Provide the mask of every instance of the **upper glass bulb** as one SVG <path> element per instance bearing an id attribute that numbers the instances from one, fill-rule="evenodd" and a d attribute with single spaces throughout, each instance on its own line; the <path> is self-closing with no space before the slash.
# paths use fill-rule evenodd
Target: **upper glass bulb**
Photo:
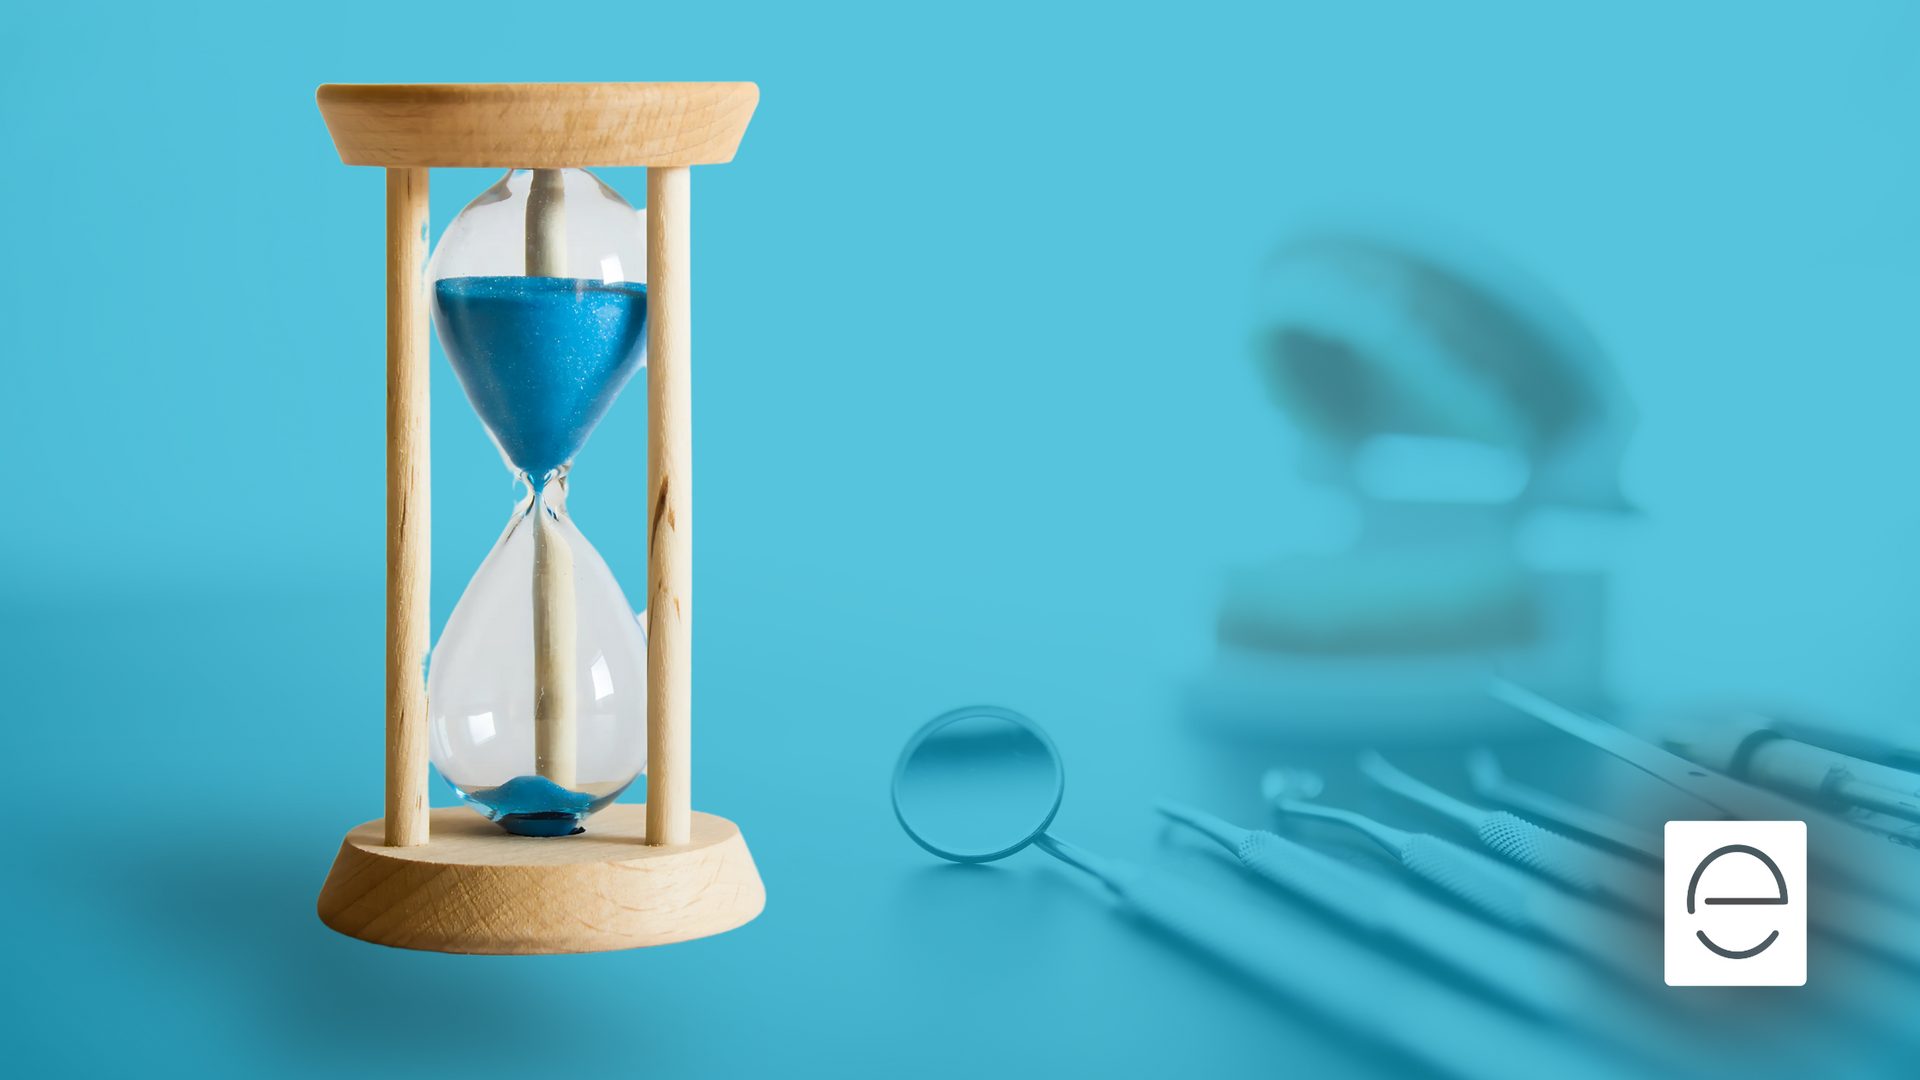
<path id="1" fill-rule="evenodd" d="M 628 202 L 586 170 L 513 170 L 467 206 L 447 228 L 427 265 L 433 321 L 446 354 L 474 408 L 513 469 L 537 486 L 575 456 L 628 380 L 644 365 L 646 308 L 646 242 L 640 218 Z"/>

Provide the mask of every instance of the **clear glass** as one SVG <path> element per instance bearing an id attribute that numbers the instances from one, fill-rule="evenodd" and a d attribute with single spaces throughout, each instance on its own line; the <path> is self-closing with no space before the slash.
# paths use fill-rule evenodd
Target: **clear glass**
<path id="1" fill-rule="evenodd" d="M 646 266 L 646 244 L 642 217 L 626 199 L 587 170 L 568 169 L 556 171 L 564 184 L 566 276 L 598 282 L 644 282 Z M 428 281 L 471 276 L 524 276 L 527 211 L 536 170 L 514 169 L 469 203 L 445 229 L 427 265 Z"/>
<path id="2" fill-rule="evenodd" d="M 646 768 L 646 647 L 644 630 L 606 564 L 565 514 L 565 476 L 521 500 L 503 534 L 468 585 L 433 651 L 428 682 L 430 753 L 435 766 L 467 802 L 489 818 L 526 832 L 542 819 L 570 832 L 582 819 L 613 801 Z M 534 626 L 530 599 L 535 547 L 533 514 L 548 513 L 572 552 L 577 635 L 575 657 L 577 763 L 571 798 L 526 780 L 537 775 L 535 744 Z M 527 819 L 528 813 L 560 813 L 565 818 Z"/>
<path id="3" fill-rule="evenodd" d="M 584 170 L 513 170 L 466 207 L 445 230 L 428 265 L 431 313 L 437 334 L 464 391 L 526 495 L 459 601 L 431 656 L 428 680 L 430 755 L 435 766 L 469 805 L 513 833 L 557 837 L 583 831 L 587 817 L 610 803 L 646 769 L 646 647 L 644 629 L 603 560 L 572 523 L 566 509 L 568 468 L 603 416 L 645 360 L 646 319 L 645 242 L 640 217 L 617 193 Z"/>
<path id="4" fill-rule="evenodd" d="M 912 839 L 933 854 L 957 862 L 985 862 L 1007 857 L 1035 840 L 1051 823 L 1064 793 L 1064 773 L 1052 740 L 1033 722 L 1017 712 L 993 706 L 972 706 L 940 715 L 921 728 L 908 742 L 895 767 L 892 793 L 896 817 Z"/>

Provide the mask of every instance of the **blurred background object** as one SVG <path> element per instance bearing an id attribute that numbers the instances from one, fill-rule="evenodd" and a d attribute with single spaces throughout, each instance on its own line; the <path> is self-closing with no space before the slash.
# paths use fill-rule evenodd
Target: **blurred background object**
<path id="1" fill-rule="evenodd" d="M 1344 551 L 1286 551 L 1265 565 L 1235 568 L 1228 574 L 1218 624 L 1220 658 L 1192 690 L 1192 709 L 1213 726 L 1298 738 L 1443 739 L 1517 729 L 1513 716 L 1484 694 L 1488 675 L 1500 672 L 1590 708 L 1604 704 L 1605 580 L 1601 571 L 1549 571 L 1527 565 L 1518 537 L 1531 515 L 1548 507 L 1606 516 L 1630 512 L 1617 478 L 1636 414 L 1601 345 L 1565 305 L 1529 278 L 1463 246 L 1329 232 L 1287 243 L 1263 272 L 1256 363 L 1266 393 L 1303 435 L 1299 468 L 1309 480 L 1337 489 L 1357 509 L 1357 533 Z"/>

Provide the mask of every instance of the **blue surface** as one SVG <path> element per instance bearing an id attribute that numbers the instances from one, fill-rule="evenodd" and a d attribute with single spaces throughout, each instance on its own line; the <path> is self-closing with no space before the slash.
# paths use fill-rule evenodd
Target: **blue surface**
<path id="1" fill-rule="evenodd" d="M 1260 389 L 1249 351 L 1256 272 L 1282 236 L 1327 216 L 1383 214 L 1439 224 L 1499 249 L 1564 294 L 1611 348 L 1643 414 L 1624 480 L 1643 516 L 1615 547 L 1608 662 L 1621 700 L 1655 707 L 1716 696 L 1777 701 L 1891 733 L 1920 715 L 1920 424 L 1918 19 L 1899 5 L 1424 5 L 618 7 L 542 25 L 520 4 L 344 4 L 321 8 L 26 6 L 9 17 L 0 122 L 15 168 L 0 171 L 11 253 L 0 265 L 0 444 L 20 463 L 14 526 L 0 532 L 0 653 L 13 805 L 58 807 L 59 820 L 14 829 L 0 871 L 0 915 L 13 930 L 0 998 L 0 1041 L 22 1075 L 357 1076 L 594 1069 L 665 1076 L 1393 1076 L 1405 1066 L 1119 916 L 1075 873 L 1030 850 L 992 867 L 937 866 L 892 820 L 885 782 L 903 740 L 925 719 L 969 701 L 1003 702 L 1047 726 L 1070 771 L 1056 832 L 1093 850 L 1147 863 L 1178 847 L 1150 810 L 1161 793 L 1255 825 L 1261 753 L 1207 744 L 1182 725 L 1175 688 L 1210 661 L 1223 568 L 1338 533 L 1340 521 L 1295 474 L 1296 443 Z M 753 78 L 764 97 L 734 163 L 694 169 L 698 598 L 695 804 L 741 822 L 771 894 L 763 917 L 724 937 L 640 953 L 508 960 L 384 951 L 327 932 L 312 904 L 344 831 L 381 811 L 384 176 L 341 165 L 312 103 L 319 82 Z M 495 539 L 514 492 L 449 368 L 435 361 L 434 633 Z M 612 409 L 570 475 L 569 509 L 623 581 L 644 580 L 644 407 Z M 219 793 L 218 826 L 145 811 L 139 800 L 176 782 Z M 433 235 L 497 173 L 434 171 Z M 477 985 L 551 987 L 509 1025 Z M 1501 752 L 1516 776 L 1546 777 L 1557 743 Z M 644 191 L 639 170 L 606 170 L 617 190 Z M 1408 770 L 1438 776 L 1439 760 L 1394 755 Z"/>
<path id="2" fill-rule="evenodd" d="M 645 286 L 548 277 L 458 277 L 433 282 L 432 315 L 440 344 L 475 409 L 511 461 L 537 484 L 574 458 L 645 358 L 647 301 Z"/>

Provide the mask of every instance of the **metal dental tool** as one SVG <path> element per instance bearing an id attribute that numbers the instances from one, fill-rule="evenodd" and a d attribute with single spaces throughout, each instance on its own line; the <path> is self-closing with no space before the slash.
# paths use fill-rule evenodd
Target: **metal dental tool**
<path id="1" fill-rule="evenodd" d="M 1472 787 L 1482 797 L 1548 820 L 1634 853 L 1658 866 L 1664 862 L 1664 839 L 1553 795 L 1513 781 L 1505 775 L 1495 755 L 1489 749 L 1481 748 L 1470 753 L 1467 764 Z"/>
<path id="2" fill-rule="evenodd" d="M 1920 861 L 1914 851 L 1780 795 L 1720 775 L 1636 737 L 1623 730 L 1579 714 L 1504 680 L 1496 680 L 1491 690 L 1497 698 L 1607 752 L 1735 816 L 1751 820 L 1800 820 L 1806 822 L 1808 860 L 1859 886 L 1860 890 L 1829 887 L 1810 899 L 1807 910 L 1808 923 L 1871 950 L 1920 968 L 1920 917 L 1911 909 L 1920 904 Z"/>
<path id="3" fill-rule="evenodd" d="M 1471 907 L 1510 927 L 1540 934 L 1625 977 L 1638 986 L 1659 984 L 1663 944 L 1649 928 L 1624 916 L 1566 894 L 1511 867 L 1437 837 L 1392 828 L 1363 815 L 1297 798 L 1282 770 L 1270 770 L 1263 779 L 1263 793 L 1277 811 L 1338 822 L 1363 833 L 1397 859 L 1407 870 L 1458 897 Z"/>
<path id="4" fill-rule="evenodd" d="M 1859 933 L 1836 932 L 1834 923 L 1849 916 L 1868 925 L 1884 925 L 1889 917 L 1895 926 L 1904 916 L 1897 912 L 1887 915 L 1885 909 L 1862 911 L 1843 894 L 1838 916 L 1816 907 L 1810 914 L 1810 924 L 1844 944 L 1842 949 L 1822 953 L 1822 981 L 1838 989 L 1840 1010 L 1851 1013 L 1910 1044 L 1920 1040 L 1908 1003 L 1916 990 L 1915 969 L 1903 966 L 1912 960 L 1889 951 Z M 1637 838 L 1650 846 L 1649 856 L 1659 862 L 1664 844 L 1655 837 L 1606 815 L 1506 780 L 1492 752 L 1482 748 L 1471 755 L 1470 764 L 1475 789 L 1482 794 L 1599 837 Z"/>
<path id="5" fill-rule="evenodd" d="M 1682 727 L 1661 740 L 1668 749 L 1719 772 L 1803 799 L 1841 809 L 1856 807 L 1920 824 L 1920 775 L 1855 758 L 1787 737 L 1773 728 L 1768 719 L 1749 713 Z"/>
<path id="6" fill-rule="evenodd" d="M 1702 1046 L 1697 1031 L 1679 1022 L 1661 1004 L 1630 993 L 1554 949 L 1511 934 L 1379 876 L 1267 831 L 1244 829 L 1200 810 L 1162 799 L 1156 807 L 1165 816 L 1190 827 L 1227 848 L 1245 868 L 1361 930 L 1402 944 L 1435 960 L 1528 1013 L 1549 1018 L 1660 1059 L 1676 1069 L 1709 1074 L 1727 1066 L 1726 1049 Z"/>
<path id="7" fill-rule="evenodd" d="M 1546 948 L 1514 936 L 1383 878 L 1273 833 L 1241 828 L 1194 808 L 1163 800 L 1156 805 L 1161 814 L 1207 835 L 1231 852 L 1245 868 L 1367 932 L 1393 939 L 1430 956 L 1526 1011 L 1561 1017 L 1587 1007 L 1574 991 L 1588 975 L 1576 964 Z"/>
<path id="8" fill-rule="evenodd" d="M 1455 821 L 1476 834 L 1482 844 L 1511 861 L 1584 894 L 1617 901 L 1656 918 L 1663 912 L 1661 877 L 1636 864 L 1604 853 L 1502 811 L 1486 811 L 1454 798 L 1402 772 L 1372 749 L 1361 753 L 1358 763 L 1361 772 L 1376 784 Z"/>
<path id="9" fill-rule="evenodd" d="M 1320 919 L 1270 903 L 1261 904 L 1085 851 L 1047 834 L 1064 792 L 1064 772 L 1055 745 L 1033 721 L 1003 708 L 973 707 L 938 716 L 910 738 L 896 765 L 892 784 L 895 815 L 912 840 L 938 857 L 965 863 L 995 861 L 1032 845 L 1100 880 L 1131 914 L 1319 1016 L 1439 1071 L 1464 1080 L 1533 1080 L 1541 1076 L 1596 1080 L 1641 1073 L 1621 1058 L 1449 986 L 1326 928 Z"/>

